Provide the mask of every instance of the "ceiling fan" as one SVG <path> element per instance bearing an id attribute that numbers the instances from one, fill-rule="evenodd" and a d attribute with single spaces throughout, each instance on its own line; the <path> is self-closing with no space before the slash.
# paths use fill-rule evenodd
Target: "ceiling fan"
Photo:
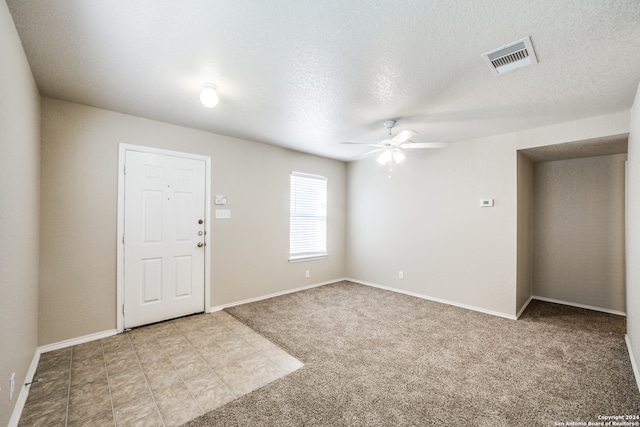
<path id="1" fill-rule="evenodd" d="M 371 147 L 376 147 L 376 148 L 355 157 L 361 157 L 376 153 L 381 153 L 376 160 L 381 164 L 388 164 L 391 172 L 394 162 L 398 165 L 406 156 L 404 149 L 425 148 L 440 148 L 445 147 L 449 144 L 442 142 L 429 142 L 419 143 L 409 139 L 418 133 L 411 130 L 403 130 L 393 137 L 391 130 L 394 126 L 396 122 L 395 120 L 386 120 L 384 125 L 388 132 L 387 137 L 376 143 L 341 142 L 343 144 L 352 144 Z"/>

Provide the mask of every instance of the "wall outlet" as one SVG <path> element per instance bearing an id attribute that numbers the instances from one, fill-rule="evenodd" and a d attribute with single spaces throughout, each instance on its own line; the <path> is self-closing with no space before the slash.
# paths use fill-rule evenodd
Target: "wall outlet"
<path id="1" fill-rule="evenodd" d="M 400 279 L 404 279 L 404 273 L 403 271 L 399 271 L 398 274 L 398 278 Z"/>
<path id="2" fill-rule="evenodd" d="M 12 373 L 10 380 L 10 387 L 9 396 L 9 400 L 12 400 L 14 391 L 15 389 L 15 373 L 16 372 Z"/>
<path id="3" fill-rule="evenodd" d="M 310 270 L 306 270 L 305 273 L 305 278 L 309 278 L 310 276 Z"/>

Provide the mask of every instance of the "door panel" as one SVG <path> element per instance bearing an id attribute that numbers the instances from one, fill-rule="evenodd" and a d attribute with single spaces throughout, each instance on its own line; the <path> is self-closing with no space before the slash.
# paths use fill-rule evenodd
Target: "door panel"
<path id="1" fill-rule="evenodd" d="M 126 151 L 125 173 L 124 246 L 124 327 L 128 328 L 204 311 L 204 268 L 205 246 L 198 247 L 198 242 L 204 242 L 204 224 L 198 221 L 205 219 L 205 161 L 132 151 Z"/>
<path id="2" fill-rule="evenodd" d="M 141 299 L 140 304 L 145 304 L 159 302 L 162 300 L 162 259 L 159 258 L 155 259 L 141 259 L 142 267 Z"/>
<path id="3" fill-rule="evenodd" d="M 162 193 L 158 191 L 142 191 L 142 210 L 143 214 L 141 226 L 143 231 L 143 243 L 147 244 L 156 243 L 161 243 L 162 239 Z"/>
<path id="4" fill-rule="evenodd" d="M 187 297 L 192 295 L 192 279 L 191 270 L 192 272 L 191 256 L 181 256 L 175 258 L 176 284 L 176 292 L 175 297 Z"/>
<path id="5" fill-rule="evenodd" d="M 191 241 L 192 235 L 191 237 L 192 228 L 189 220 L 193 203 L 193 194 L 187 193 L 177 193 L 176 191 L 175 196 L 176 209 L 175 224 L 176 235 L 175 237 L 176 241 L 183 242 Z"/>

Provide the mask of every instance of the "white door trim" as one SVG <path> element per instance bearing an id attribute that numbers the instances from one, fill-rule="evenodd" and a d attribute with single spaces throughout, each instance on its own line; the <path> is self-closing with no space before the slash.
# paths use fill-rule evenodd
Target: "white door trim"
<path id="1" fill-rule="evenodd" d="M 209 312 L 211 308 L 210 303 L 210 244 L 211 178 L 211 158 L 207 156 L 161 149 L 151 147 L 120 143 L 118 161 L 118 187 L 117 220 L 117 288 L 116 309 L 117 329 L 119 333 L 124 331 L 124 315 L 123 311 L 124 295 L 124 195 L 125 191 L 124 168 L 126 156 L 126 151 L 133 151 L 205 161 L 205 255 L 204 260 L 205 268 L 204 299 L 205 303 L 204 312 Z"/>

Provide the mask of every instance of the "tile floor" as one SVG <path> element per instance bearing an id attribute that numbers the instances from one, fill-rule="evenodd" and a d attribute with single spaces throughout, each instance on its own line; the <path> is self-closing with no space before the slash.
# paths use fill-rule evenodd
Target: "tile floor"
<path id="1" fill-rule="evenodd" d="M 224 312 L 191 316 L 135 329 L 112 337 L 42 354 L 19 425 L 32 427 L 41 426 L 162 426 L 166 427 L 179 425 L 300 368 L 303 364 L 266 339 Z"/>

